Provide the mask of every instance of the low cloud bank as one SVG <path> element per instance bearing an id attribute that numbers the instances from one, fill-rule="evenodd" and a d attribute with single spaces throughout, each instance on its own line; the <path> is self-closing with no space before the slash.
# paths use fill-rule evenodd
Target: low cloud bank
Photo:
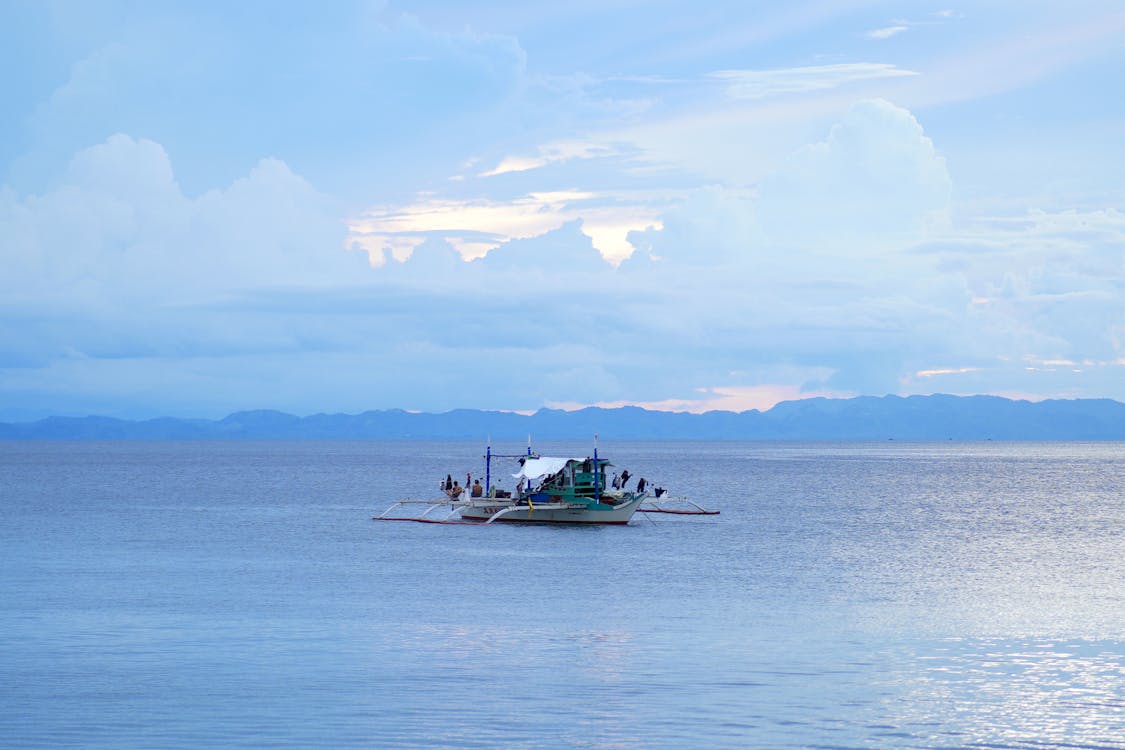
<path id="1" fill-rule="evenodd" d="M 705 403 L 719 393 L 765 392 L 842 393 L 959 391 L 1125 395 L 1121 385 L 1125 219 L 1118 211 L 1033 213 L 1018 217 L 954 221 L 947 165 L 911 112 L 879 100 L 858 103 L 824 138 L 794 153 L 774 175 L 753 186 L 716 185 L 688 191 L 674 206 L 655 209 L 653 223 L 626 233 L 633 254 L 618 266 L 606 261 L 579 205 L 546 230 L 503 241 L 469 262 L 448 235 L 426 234 L 407 259 L 370 268 L 366 253 L 350 248 L 342 209 L 279 159 L 267 158 L 229 185 L 191 197 L 181 189 L 162 146 L 122 134 L 78 153 L 50 189 L 37 196 L 0 192 L 0 234 L 6 271 L 0 278 L 5 320 L 0 347 L 0 418 L 29 418 L 49 413 L 212 414 L 254 404 L 307 412 L 397 405 L 434 410 L 465 406 L 527 409 L 550 403 Z"/>

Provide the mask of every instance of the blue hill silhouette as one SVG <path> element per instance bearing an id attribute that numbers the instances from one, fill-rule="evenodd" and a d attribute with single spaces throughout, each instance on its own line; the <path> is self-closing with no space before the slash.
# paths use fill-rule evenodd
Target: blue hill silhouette
<path id="1" fill-rule="evenodd" d="M 608 409 L 594 407 L 573 411 L 542 409 L 529 416 L 509 412 L 460 409 L 442 413 L 415 413 L 397 409 L 350 414 L 319 414 L 303 417 L 267 410 L 237 412 L 219 420 L 163 418 L 133 421 L 102 417 L 52 417 L 28 423 L 0 423 L 0 439 L 176 439 L 180 440 L 247 439 L 479 439 L 489 435 L 498 440 L 519 440 L 530 434 L 540 439 L 577 439 L 598 433 L 616 439 L 792 440 L 1125 440 L 1125 404 L 1107 399 L 1020 401 L 992 396 L 929 395 L 904 397 L 892 396 L 839 399 L 814 398 L 780 403 L 766 411 L 688 413 L 653 411 L 632 407 Z"/>

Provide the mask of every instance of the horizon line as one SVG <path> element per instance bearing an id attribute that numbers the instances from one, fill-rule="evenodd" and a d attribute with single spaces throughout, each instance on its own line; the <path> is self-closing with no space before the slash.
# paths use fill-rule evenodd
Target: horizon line
<path id="1" fill-rule="evenodd" d="M 819 400 L 834 401 L 850 401 L 864 399 L 900 399 L 945 397 L 958 399 L 993 398 L 1018 403 L 1041 403 L 1049 401 L 1110 401 L 1116 403 L 1125 403 L 1109 397 L 1041 396 L 1022 394 L 1017 396 L 986 393 L 967 394 L 934 392 L 926 394 L 902 394 L 887 393 L 880 396 L 868 394 L 844 396 L 811 395 L 800 398 L 780 400 L 765 408 L 752 408 L 739 410 L 718 408 L 701 410 L 654 408 L 653 402 L 598 402 L 587 404 L 571 402 L 565 404 L 549 403 L 534 409 L 512 409 L 469 407 L 455 407 L 441 411 L 430 411 L 400 407 L 390 407 L 366 409 L 357 412 L 321 411 L 300 414 L 277 408 L 265 407 L 238 409 L 217 417 L 159 415 L 144 417 L 125 417 L 102 413 L 70 414 L 54 414 L 28 419 L 0 420 L 4 424 L 31 424 L 52 419 L 106 419 L 127 422 L 144 422 L 165 419 L 188 421 L 222 421 L 236 415 L 260 412 L 281 414 L 301 419 L 319 416 L 356 416 L 369 413 L 386 412 L 400 412 L 413 415 L 443 416 L 461 411 L 484 413 L 510 414 L 529 418 L 543 412 L 559 412 L 571 414 L 593 409 L 608 411 L 635 409 L 650 413 L 698 416 L 708 414 L 724 413 L 738 415 L 752 413 L 767 413 L 780 404 Z"/>

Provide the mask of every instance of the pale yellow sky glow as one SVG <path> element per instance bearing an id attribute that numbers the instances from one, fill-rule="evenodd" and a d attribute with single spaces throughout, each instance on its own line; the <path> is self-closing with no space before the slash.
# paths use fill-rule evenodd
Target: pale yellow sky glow
<path id="1" fill-rule="evenodd" d="M 798 400 L 819 397 L 840 398 L 849 397 L 856 394 L 836 392 L 809 392 L 790 384 L 768 384 L 766 385 L 701 388 L 699 398 L 668 399 L 656 401 L 639 401 L 623 400 L 592 403 L 564 402 L 552 402 L 547 404 L 548 408 L 571 411 L 593 406 L 604 408 L 617 408 L 625 406 L 633 406 L 651 410 L 678 412 L 701 413 L 709 411 L 725 411 L 740 412 L 755 409 L 766 411 L 782 401 Z"/>
<path id="2" fill-rule="evenodd" d="M 466 261 L 474 259 L 510 240 L 536 237 L 576 219 L 583 220 L 583 232 L 592 239 L 594 246 L 609 263 L 616 264 L 634 252 L 626 237 L 629 232 L 650 227 L 660 228 L 659 209 L 639 204 L 611 205 L 591 205 L 595 201 L 606 197 L 590 192 L 571 190 L 532 193 L 511 201 L 438 199 L 427 197 L 404 207 L 377 207 L 349 223 L 349 244 L 366 250 L 373 266 L 383 265 L 388 255 L 401 262 L 432 233 L 441 233 Z"/>
<path id="3" fill-rule="evenodd" d="M 480 173 L 479 177 L 488 177 L 515 172 L 527 171 L 540 168 L 551 164 L 565 162 L 577 159 L 586 159 L 611 156 L 616 153 L 612 147 L 593 142 L 575 141 L 556 141 L 539 147 L 537 156 L 512 155 L 504 157 L 496 167 L 490 170 Z"/>

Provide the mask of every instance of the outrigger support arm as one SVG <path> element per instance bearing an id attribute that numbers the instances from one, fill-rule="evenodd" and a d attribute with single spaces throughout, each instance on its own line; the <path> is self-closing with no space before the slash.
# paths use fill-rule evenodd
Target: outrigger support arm
<path id="1" fill-rule="evenodd" d="M 526 509 L 522 506 L 513 506 L 504 508 L 491 515 L 485 522 L 486 525 L 491 523 L 502 516 L 521 510 Z"/>
<path id="2" fill-rule="evenodd" d="M 686 497 L 662 497 L 658 498 L 648 498 L 642 506 L 637 509 L 641 512 L 654 513 L 663 513 L 681 515 L 719 515 L 721 511 L 707 509 Z M 695 510 L 668 508 L 662 506 L 666 503 L 675 503 L 673 502 L 685 503 L 692 506 Z"/>
<path id="3" fill-rule="evenodd" d="M 395 503 L 386 509 L 383 513 L 379 515 L 376 519 L 385 518 L 393 510 L 405 504 L 401 501 Z"/>
<path id="4" fill-rule="evenodd" d="M 531 513 L 537 510 L 557 510 L 569 508 L 571 504 L 563 503 L 551 503 L 547 504 L 537 504 L 533 506 L 521 505 L 516 505 L 500 509 L 492 515 L 485 521 L 485 526 L 502 517 L 514 513 L 526 511 L 530 519 Z"/>
<path id="5" fill-rule="evenodd" d="M 381 520 L 414 521 L 434 523 L 436 522 L 432 519 L 426 517 L 438 509 L 450 505 L 450 512 L 445 518 L 450 517 L 460 508 L 468 504 L 466 500 L 437 500 L 425 500 L 409 499 L 399 501 L 393 504 L 379 515 L 374 516 L 372 520 Z M 423 505 L 427 507 L 420 515 L 406 517 L 391 516 L 392 511 L 407 505 Z"/>

